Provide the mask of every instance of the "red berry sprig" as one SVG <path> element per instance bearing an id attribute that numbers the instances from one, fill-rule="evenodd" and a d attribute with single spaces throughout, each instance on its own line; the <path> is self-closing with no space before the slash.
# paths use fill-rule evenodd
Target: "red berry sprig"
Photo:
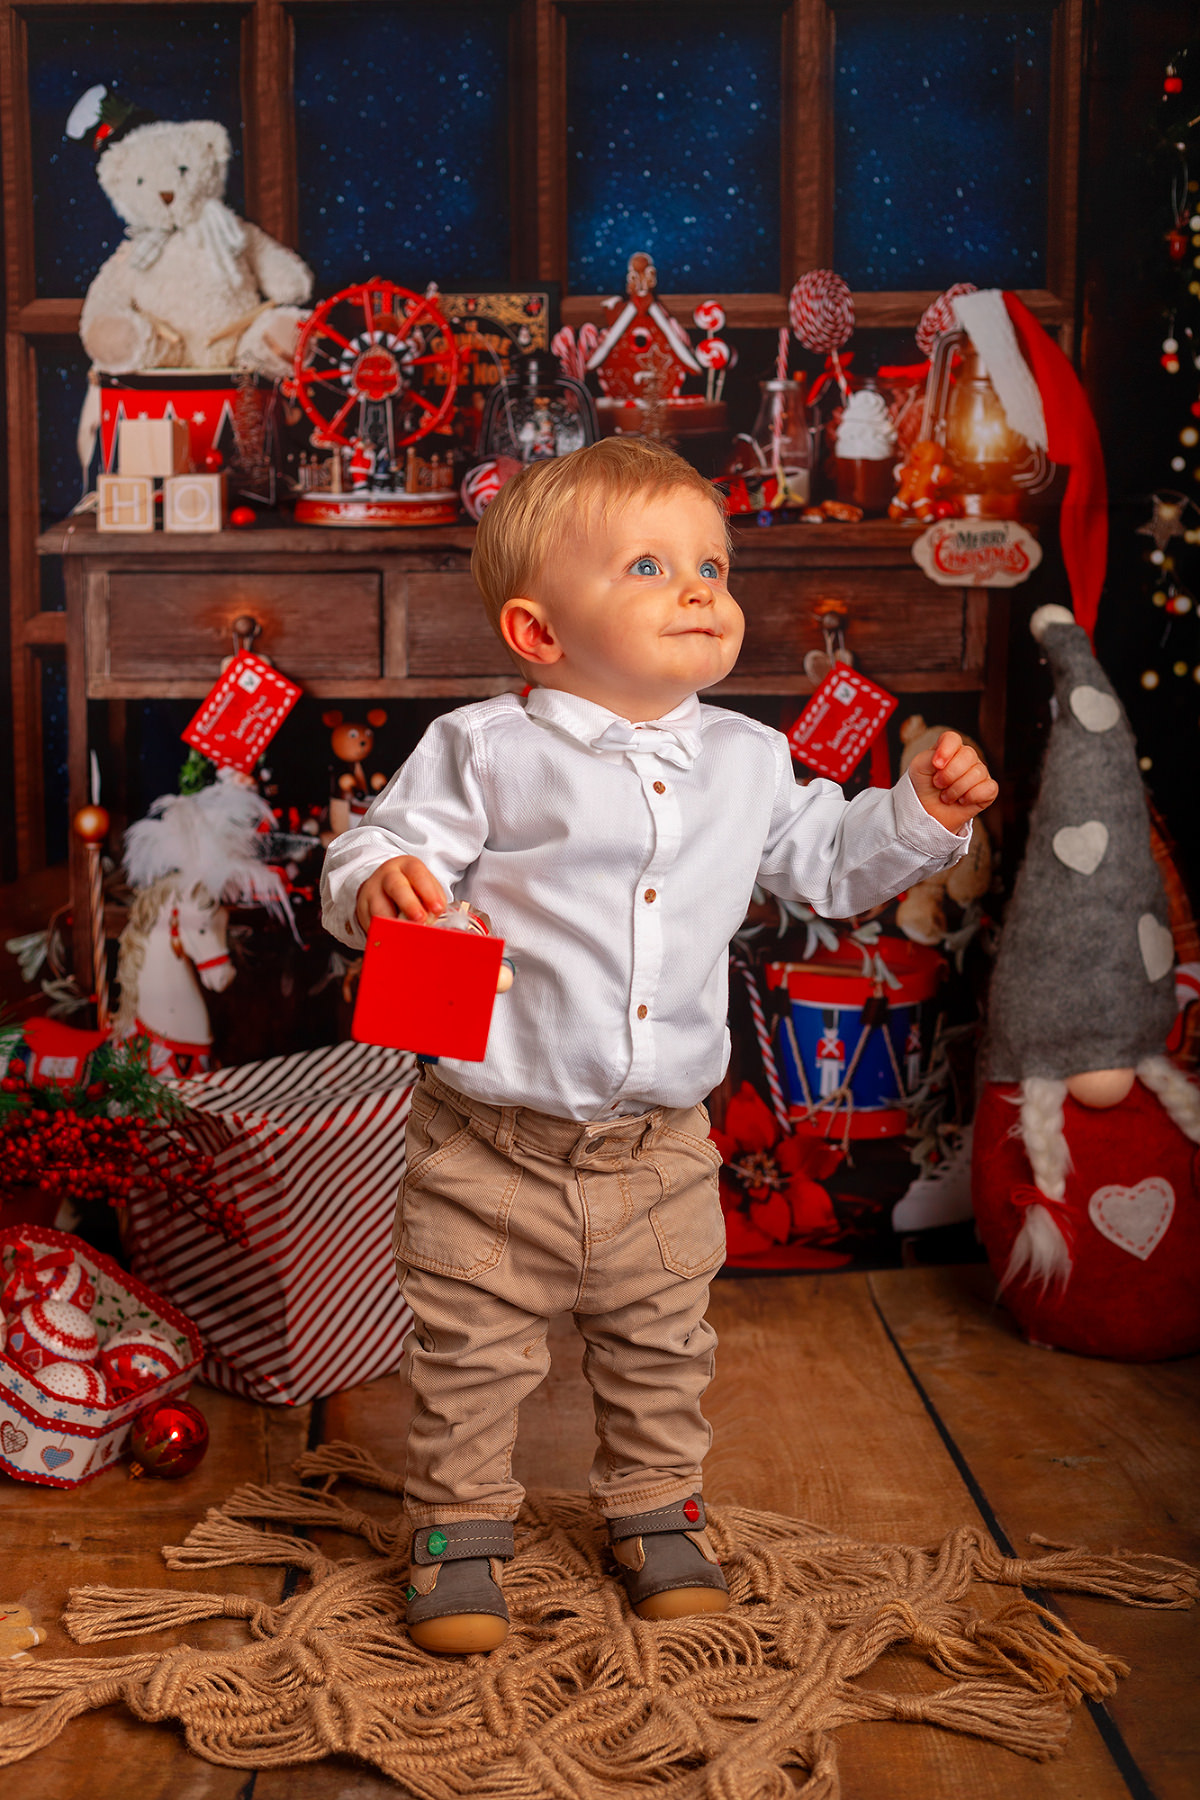
<path id="1" fill-rule="evenodd" d="M 249 1243 L 244 1217 L 234 1201 L 221 1196 L 212 1177 L 213 1158 L 198 1151 L 171 1117 L 108 1112 L 110 1085 L 102 1079 L 73 1094 L 57 1089 L 38 1089 L 28 1082 L 23 1062 L 14 1058 L 0 1084 L 5 1103 L 0 1114 L 0 1201 L 22 1187 L 35 1186 L 58 1194 L 80 1206 L 103 1204 L 122 1206 L 144 1193 L 160 1194 L 172 1211 L 191 1211 L 208 1230 L 242 1247 Z"/>

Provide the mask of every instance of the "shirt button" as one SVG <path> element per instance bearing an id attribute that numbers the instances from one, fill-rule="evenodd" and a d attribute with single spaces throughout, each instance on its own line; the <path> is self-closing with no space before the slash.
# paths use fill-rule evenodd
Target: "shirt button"
<path id="1" fill-rule="evenodd" d="M 666 792 L 665 784 L 660 780 L 654 782 L 653 787 L 653 792 L 660 795 Z"/>
<path id="2" fill-rule="evenodd" d="M 648 888 L 644 894 L 644 899 L 646 903 L 653 903 L 656 898 L 656 890 L 652 888 Z"/>
<path id="3" fill-rule="evenodd" d="M 638 1006 L 637 1011 L 637 1018 L 640 1020 L 644 1020 L 648 1015 L 648 1009 L 646 1005 L 643 1004 Z"/>

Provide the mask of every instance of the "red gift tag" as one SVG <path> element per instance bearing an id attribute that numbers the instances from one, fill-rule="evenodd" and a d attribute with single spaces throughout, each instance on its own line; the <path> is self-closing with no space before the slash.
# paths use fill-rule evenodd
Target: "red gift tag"
<path id="1" fill-rule="evenodd" d="M 841 783 L 846 779 L 882 731 L 897 703 L 895 697 L 848 665 L 836 664 L 816 690 L 786 736 L 794 757 L 819 774 Z"/>
<path id="2" fill-rule="evenodd" d="M 396 919 L 374 918 L 369 931 L 351 1031 L 354 1041 L 473 1061 L 484 1059 L 505 940 Z"/>
<path id="3" fill-rule="evenodd" d="M 261 657 L 245 650 L 234 656 L 182 734 L 182 739 L 217 764 L 249 774 L 303 691 Z"/>

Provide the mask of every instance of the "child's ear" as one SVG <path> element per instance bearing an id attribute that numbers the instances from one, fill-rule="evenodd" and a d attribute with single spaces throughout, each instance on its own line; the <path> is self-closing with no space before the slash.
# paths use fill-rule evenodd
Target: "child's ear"
<path id="1" fill-rule="evenodd" d="M 499 626 L 504 642 L 522 662 L 546 666 L 561 660 L 563 652 L 538 602 L 521 598 L 507 600 L 500 613 Z"/>

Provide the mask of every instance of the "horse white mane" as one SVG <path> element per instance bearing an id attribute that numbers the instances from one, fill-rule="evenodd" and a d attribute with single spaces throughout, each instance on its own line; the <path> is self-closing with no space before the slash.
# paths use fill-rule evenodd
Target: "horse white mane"
<path id="1" fill-rule="evenodd" d="M 215 900 L 259 904 L 289 921 L 291 916 L 285 885 L 277 872 L 264 864 L 259 853 L 261 825 L 274 823 L 267 801 L 229 771 L 221 770 L 215 783 L 193 794 L 163 796 L 153 802 L 146 817 L 132 824 L 125 833 L 124 868 L 132 886 L 146 889 L 168 876 L 175 876 L 183 892 L 202 886 Z"/>

